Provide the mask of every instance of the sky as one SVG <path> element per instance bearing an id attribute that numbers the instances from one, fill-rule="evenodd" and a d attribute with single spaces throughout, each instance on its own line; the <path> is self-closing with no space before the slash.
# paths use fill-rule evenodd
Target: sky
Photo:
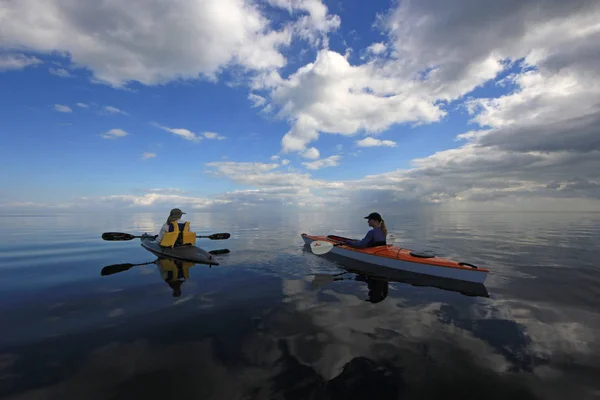
<path id="1" fill-rule="evenodd" d="M 540 0 L 489 2 L 471 0 L 333 1 L 311 0 L 136 0 L 126 1 L 11 0 L 0 3 L 0 156 L 4 162 L 1 175 L 0 212 L 47 210 L 167 210 L 174 207 L 190 210 L 244 210 L 250 208 L 353 209 L 368 211 L 392 212 L 409 204 L 463 209 L 600 210 L 600 3 L 595 0 Z"/>

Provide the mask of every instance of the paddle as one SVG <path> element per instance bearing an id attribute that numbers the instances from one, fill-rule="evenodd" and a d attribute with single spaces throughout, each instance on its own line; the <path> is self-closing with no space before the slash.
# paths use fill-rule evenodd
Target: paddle
<path id="1" fill-rule="evenodd" d="M 140 238 L 153 237 L 152 235 L 147 235 L 137 236 L 126 233 L 116 232 L 106 232 L 102 234 L 102 239 L 108 241 L 125 241 L 132 240 L 136 238 Z M 217 233 L 206 236 L 197 235 L 196 238 L 207 238 L 213 240 L 222 240 L 230 238 L 231 235 L 228 233 Z"/>
<path id="2" fill-rule="evenodd" d="M 122 264 L 117 264 L 106 266 L 101 270 L 101 276 L 105 276 L 125 271 L 135 266 L 139 266 L 146 265 L 154 263 L 154 261 L 150 261 L 152 262 L 149 262 L 137 264 L 126 263 Z"/>
<path id="3" fill-rule="evenodd" d="M 326 241 L 320 241 L 316 240 L 318 241 L 313 241 L 310 245 L 312 253 L 318 255 L 322 255 L 327 253 L 332 250 L 334 246 L 338 246 L 343 244 L 342 243 L 338 243 L 334 244 L 330 242 Z"/>
<path id="4" fill-rule="evenodd" d="M 156 262 L 156 260 L 149 262 L 136 264 L 126 263 L 121 264 L 117 264 L 106 266 L 101 270 L 101 275 L 104 276 L 109 275 L 128 270 L 135 266 L 141 266 L 151 264 Z M 212 250 L 207 253 L 214 255 L 226 254 L 230 253 L 230 249 L 218 249 L 216 250 Z"/>
<path id="5" fill-rule="evenodd" d="M 230 250 L 228 249 L 216 249 L 218 250 L 212 250 L 207 252 L 211 254 L 211 255 L 215 255 L 226 254 L 230 253 Z"/>

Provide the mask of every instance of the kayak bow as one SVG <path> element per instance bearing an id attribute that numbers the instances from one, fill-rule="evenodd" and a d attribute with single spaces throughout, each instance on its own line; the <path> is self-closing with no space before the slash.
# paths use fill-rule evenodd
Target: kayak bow
<path id="1" fill-rule="evenodd" d="M 426 275 L 478 283 L 484 283 L 489 270 L 467 263 L 437 257 L 431 254 L 416 252 L 393 245 L 389 245 L 366 248 L 354 248 L 343 243 L 350 239 L 334 235 L 322 236 L 310 235 L 304 233 L 300 235 L 307 246 L 316 241 L 335 244 L 328 252 L 340 256 L 374 265 Z"/>

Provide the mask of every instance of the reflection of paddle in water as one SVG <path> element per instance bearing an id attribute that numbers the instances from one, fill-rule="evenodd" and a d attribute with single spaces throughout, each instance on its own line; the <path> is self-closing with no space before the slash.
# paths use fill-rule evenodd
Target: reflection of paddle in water
<path id="1" fill-rule="evenodd" d="M 106 266 L 101 270 L 101 275 L 104 276 L 126 271 L 136 266 L 140 266 L 152 264 L 156 264 L 163 279 L 173 291 L 173 297 L 180 297 L 182 293 L 181 288 L 182 284 L 189 279 L 189 269 L 197 263 L 168 258 L 160 257 L 153 261 L 143 263 L 133 264 L 129 263 L 117 264 Z M 228 249 L 221 249 L 208 252 L 214 255 L 221 254 L 226 254 L 230 252 Z"/>
<path id="2" fill-rule="evenodd" d="M 315 274 L 314 278 L 311 284 L 313 289 L 326 285 L 334 281 L 347 280 L 353 280 L 367 283 L 369 289 L 367 301 L 374 303 L 378 303 L 384 300 L 388 296 L 389 284 L 388 280 L 386 279 L 374 277 L 362 274 L 357 274 L 352 278 L 345 278 L 341 276 L 352 272 L 348 271 L 332 275 L 328 274 Z"/>

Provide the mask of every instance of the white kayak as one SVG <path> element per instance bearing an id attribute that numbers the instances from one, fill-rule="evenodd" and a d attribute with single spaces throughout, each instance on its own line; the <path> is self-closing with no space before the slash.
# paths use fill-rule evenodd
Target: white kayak
<path id="1" fill-rule="evenodd" d="M 164 248 L 158 245 L 153 239 L 147 238 L 142 238 L 141 241 L 142 246 L 149 251 L 157 255 L 181 260 L 212 265 L 219 265 L 219 264 L 210 253 L 200 248 L 193 245 L 188 245 L 171 248 Z"/>

